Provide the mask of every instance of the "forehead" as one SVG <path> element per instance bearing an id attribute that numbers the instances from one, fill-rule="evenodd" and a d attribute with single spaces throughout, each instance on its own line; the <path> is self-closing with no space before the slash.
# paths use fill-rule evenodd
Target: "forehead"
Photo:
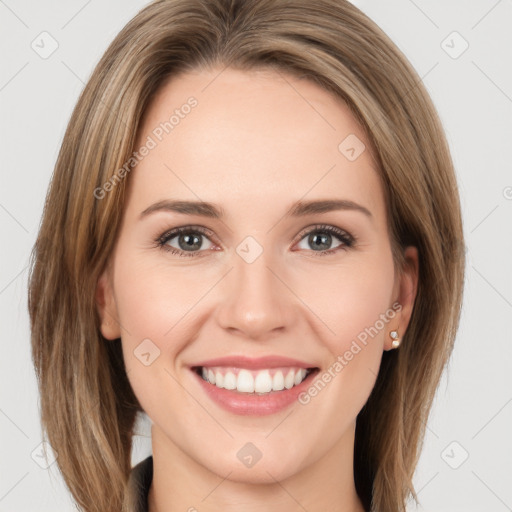
<path id="1" fill-rule="evenodd" d="M 345 103 L 311 81 L 272 70 L 239 71 L 229 68 L 189 72 L 172 78 L 161 87 L 146 110 L 140 130 L 136 149 L 145 145 L 151 148 L 139 162 L 131 175 L 130 198 L 139 205 L 168 198 L 178 198 L 220 202 L 229 214 L 231 204 L 239 214 L 245 204 L 249 212 L 259 204 L 287 204 L 302 198 L 342 197 L 364 203 L 366 207 L 383 212 L 383 196 L 380 182 L 368 142 L 362 129 Z"/>

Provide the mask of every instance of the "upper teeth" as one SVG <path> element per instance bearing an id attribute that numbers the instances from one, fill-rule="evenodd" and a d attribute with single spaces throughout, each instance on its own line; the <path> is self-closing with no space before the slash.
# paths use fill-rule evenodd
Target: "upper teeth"
<path id="1" fill-rule="evenodd" d="M 240 368 L 236 368 L 210 367 L 211 368 L 202 367 L 202 375 L 203 379 L 218 387 L 241 392 L 252 393 L 267 393 L 271 391 L 279 391 L 285 388 L 289 389 L 296 385 L 300 384 L 306 376 L 307 370 L 303 368 L 266 369 L 255 371 Z"/>

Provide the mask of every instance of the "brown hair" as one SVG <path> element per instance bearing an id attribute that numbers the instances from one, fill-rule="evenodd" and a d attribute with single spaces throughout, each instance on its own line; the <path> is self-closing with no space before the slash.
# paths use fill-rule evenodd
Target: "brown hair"
<path id="1" fill-rule="evenodd" d="M 66 131 L 46 199 L 40 231 L 32 255 L 29 295 L 33 358 L 41 396 L 41 420 L 66 483 L 78 504 L 88 512 L 130 510 L 127 490 L 133 430 L 137 412 L 142 411 L 126 376 L 119 340 L 109 343 L 101 336 L 94 289 L 111 255 L 123 210 L 127 176 L 99 201 L 93 191 L 111 179 L 131 156 L 143 115 L 152 97 L 166 78 L 188 70 L 230 66 L 241 70 L 272 68 L 310 79 L 346 102 L 365 130 L 377 156 L 387 198 L 392 240 L 401 247 L 416 245 L 420 258 L 418 290 L 412 317 L 400 349 L 384 353 L 376 385 L 357 419 L 354 464 L 355 486 L 366 510 L 404 511 L 407 497 L 417 498 L 412 483 L 434 394 L 452 349 L 460 313 L 464 267 L 464 248 L 458 192 L 450 154 L 437 113 L 418 75 L 390 39 L 362 12 L 345 0 L 162 0 L 151 3 L 132 19 L 110 45 L 81 94 Z"/>

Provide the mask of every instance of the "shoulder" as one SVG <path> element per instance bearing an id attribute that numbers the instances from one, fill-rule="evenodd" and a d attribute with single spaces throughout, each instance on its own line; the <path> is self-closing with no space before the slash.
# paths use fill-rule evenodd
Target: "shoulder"
<path id="1" fill-rule="evenodd" d="M 153 457 L 149 456 L 134 466 L 131 471 L 128 482 L 128 492 L 130 495 L 130 501 L 133 505 L 132 508 L 134 512 L 148 512 L 148 495 L 152 480 L 153 474 Z"/>

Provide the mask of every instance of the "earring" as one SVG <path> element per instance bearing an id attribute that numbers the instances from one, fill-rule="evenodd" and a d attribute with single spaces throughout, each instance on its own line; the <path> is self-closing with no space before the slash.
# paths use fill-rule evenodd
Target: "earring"
<path id="1" fill-rule="evenodd" d="M 393 339 L 392 344 L 393 348 L 398 348 L 400 344 L 399 333 L 398 335 L 398 330 L 394 330 L 389 333 L 391 338 Z"/>

